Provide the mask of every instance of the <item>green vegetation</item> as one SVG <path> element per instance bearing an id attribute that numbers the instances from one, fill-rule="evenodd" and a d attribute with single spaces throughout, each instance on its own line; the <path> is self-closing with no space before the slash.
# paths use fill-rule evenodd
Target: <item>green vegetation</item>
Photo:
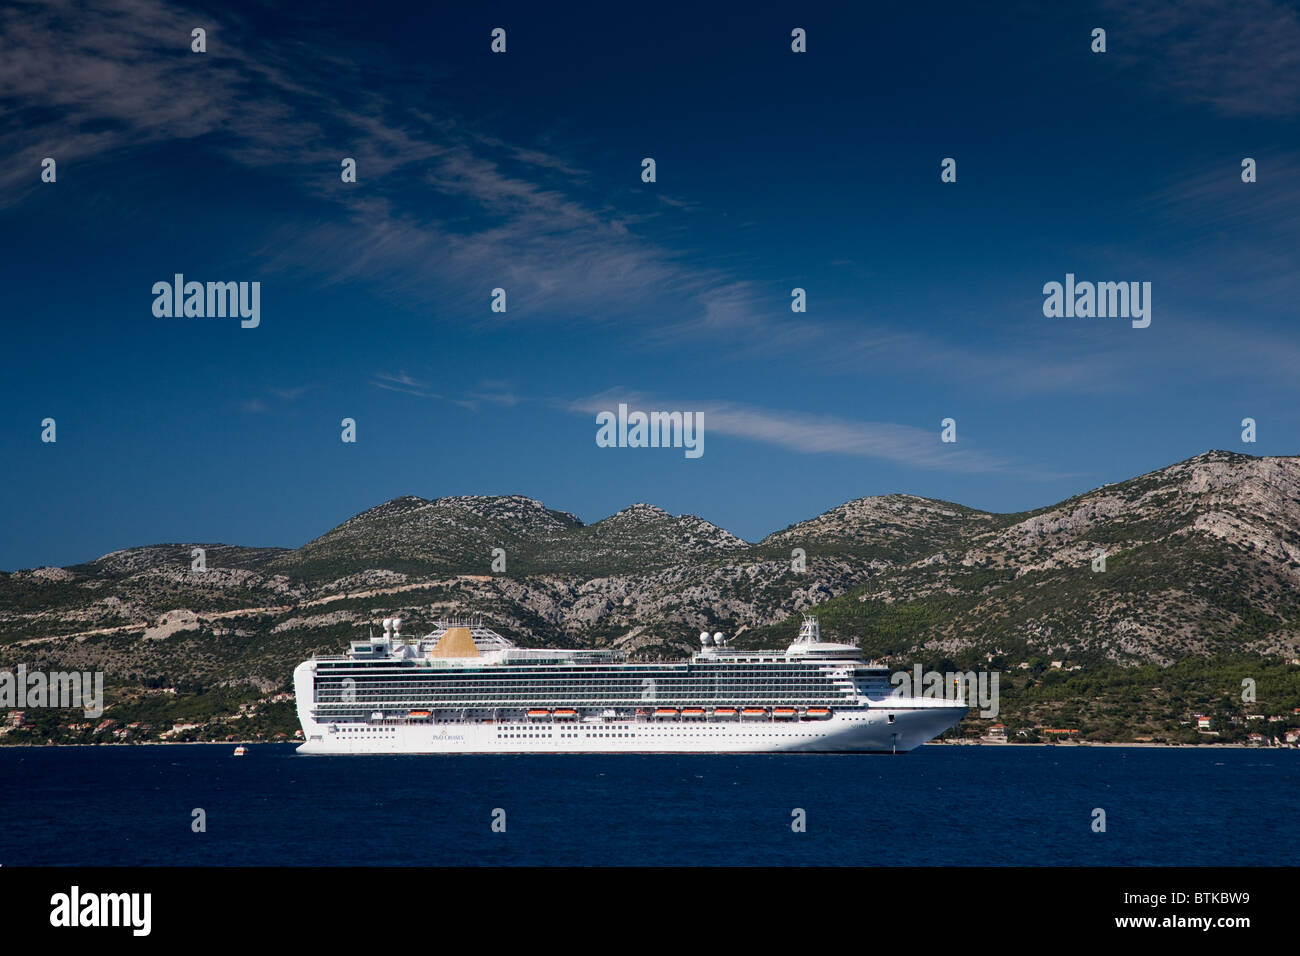
<path id="1" fill-rule="evenodd" d="M 1028 670 L 1001 671 L 999 682 L 1000 712 L 996 718 L 981 719 L 975 711 L 951 733 L 957 736 L 981 736 L 993 723 L 1005 724 L 1009 738 L 1028 742 L 1044 728 L 1077 729 L 1081 740 L 1096 742 L 1130 742 L 1144 739 L 1159 743 L 1243 743 L 1252 732 L 1281 738 L 1285 727 L 1300 727 L 1300 716 L 1292 712 L 1300 706 L 1300 667 L 1241 655 L 1227 655 L 1185 660 L 1164 668 L 1153 665 L 1137 667 L 1109 666 L 1072 672 L 1050 668 L 1041 657 L 1033 660 Z M 1193 714 L 1212 717 L 1214 735 L 1198 732 Z M 1243 680 L 1254 680 L 1256 700 L 1243 702 Z M 1263 721 L 1247 720 L 1252 713 L 1265 716 Z M 936 670 L 950 669 L 942 664 L 925 665 Z M 1038 727 L 1034 734 L 1017 736 Z M 996 669 L 997 662 L 983 666 Z"/>

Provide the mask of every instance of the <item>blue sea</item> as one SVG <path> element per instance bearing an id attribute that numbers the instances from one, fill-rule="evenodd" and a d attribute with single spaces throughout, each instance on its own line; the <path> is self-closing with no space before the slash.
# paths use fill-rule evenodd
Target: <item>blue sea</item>
<path id="1" fill-rule="evenodd" d="M 293 745 L 249 745 L 248 756 L 234 758 L 230 744 L 219 745 L 0 749 L 0 866 L 27 865 L 884 865 L 1289 865 L 1300 836 L 1300 751 L 1110 748 L 928 746 L 902 757 L 860 755 L 296 756 Z M 1105 832 L 1094 832 L 1095 809 L 1105 812 Z M 205 831 L 194 832 L 195 811 L 201 810 Z"/>

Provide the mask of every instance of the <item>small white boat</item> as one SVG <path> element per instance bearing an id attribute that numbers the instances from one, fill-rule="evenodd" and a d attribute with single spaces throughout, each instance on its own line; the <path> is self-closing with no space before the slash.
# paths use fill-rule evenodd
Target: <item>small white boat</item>
<path id="1" fill-rule="evenodd" d="M 247 754 L 247 748 L 243 745 L 238 745 L 235 749 L 233 755 L 236 756 L 242 756 Z"/>

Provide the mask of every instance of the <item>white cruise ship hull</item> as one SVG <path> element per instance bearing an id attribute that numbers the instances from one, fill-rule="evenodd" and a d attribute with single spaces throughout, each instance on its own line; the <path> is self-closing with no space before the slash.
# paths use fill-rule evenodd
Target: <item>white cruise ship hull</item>
<path id="1" fill-rule="evenodd" d="M 452 723 L 378 723 L 349 726 L 308 725 L 299 753 L 313 755 L 342 754 L 601 753 L 743 753 L 747 752 L 906 753 L 955 726 L 966 713 L 966 707 L 949 704 L 902 709 L 869 708 L 859 712 L 839 713 L 822 720 L 700 721 L 612 721 L 598 723 L 536 722 Z"/>

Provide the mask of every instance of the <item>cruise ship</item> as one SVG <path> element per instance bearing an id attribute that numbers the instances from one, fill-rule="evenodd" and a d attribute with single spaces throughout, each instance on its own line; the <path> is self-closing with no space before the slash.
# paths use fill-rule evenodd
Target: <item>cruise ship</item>
<path id="1" fill-rule="evenodd" d="M 687 662 L 631 662 L 619 650 L 523 649 L 478 621 L 440 621 L 433 632 L 416 640 L 402 637 L 400 619 L 384 620 L 384 636 L 354 641 L 345 655 L 312 657 L 294 669 L 294 688 L 304 739 L 299 754 L 353 754 L 805 752 L 902 754 L 955 726 L 968 710 L 960 700 L 895 696 L 888 668 L 865 662 L 857 646 L 822 640 L 816 618 L 807 615 L 794 642 L 781 652 L 731 648 L 721 633 L 700 635 L 701 649 Z"/>

